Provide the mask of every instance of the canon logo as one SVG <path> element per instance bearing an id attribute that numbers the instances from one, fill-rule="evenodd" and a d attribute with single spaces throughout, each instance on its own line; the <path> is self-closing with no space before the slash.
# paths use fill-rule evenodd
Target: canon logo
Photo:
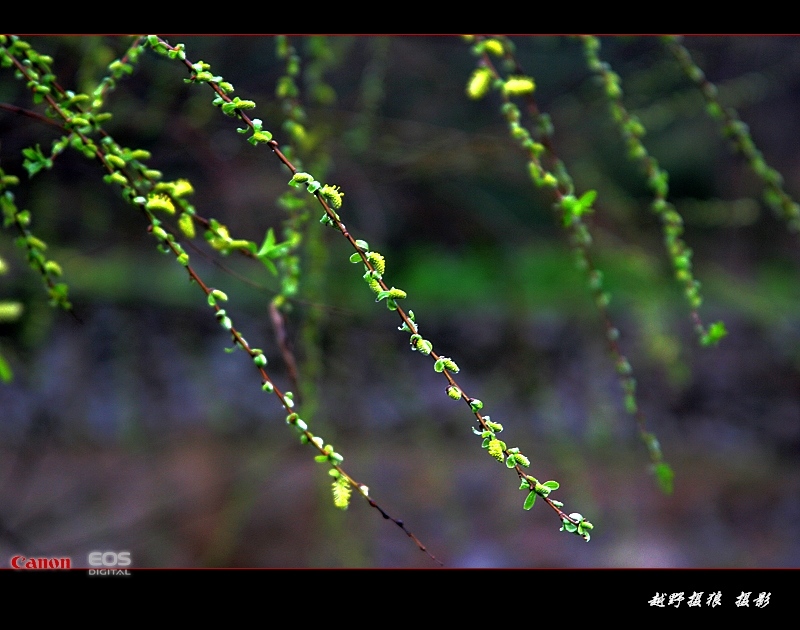
<path id="1" fill-rule="evenodd" d="M 15 569 L 71 569 L 71 558 L 66 557 L 58 558 L 27 558 L 21 555 L 15 555 L 10 561 L 11 567 Z"/>

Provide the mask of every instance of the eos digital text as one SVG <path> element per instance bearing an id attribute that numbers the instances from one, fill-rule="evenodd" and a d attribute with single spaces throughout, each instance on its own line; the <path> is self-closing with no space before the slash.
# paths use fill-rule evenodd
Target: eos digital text
<path id="1" fill-rule="evenodd" d="M 122 551 L 118 552 L 110 551 L 95 551 L 88 554 L 88 562 L 90 567 L 98 567 L 89 569 L 89 575 L 102 577 L 113 576 L 131 576 L 130 570 L 121 567 L 130 567 L 131 563 L 131 555 L 129 551 Z"/>

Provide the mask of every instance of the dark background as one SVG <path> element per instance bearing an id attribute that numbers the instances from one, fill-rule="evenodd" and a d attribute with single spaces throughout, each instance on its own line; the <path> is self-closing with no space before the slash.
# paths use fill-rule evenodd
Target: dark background
<path id="1" fill-rule="evenodd" d="M 344 468 L 449 567 L 798 567 L 800 551 L 800 309 L 798 237 L 760 201 L 761 185 L 703 110 L 703 101 L 656 38 L 603 38 L 600 54 L 622 77 L 626 105 L 649 129 L 644 144 L 670 174 L 670 199 L 683 216 L 705 302 L 700 312 L 706 322 L 724 319 L 730 334 L 717 348 L 699 349 L 680 287 L 674 282 L 644 178 L 629 160 L 574 38 L 514 37 L 522 66 L 537 80 L 536 103 L 554 119 L 556 146 L 579 190 L 597 189 L 593 253 L 612 294 L 611 311 L 638 382 L 639 403 L 677 476 L 671 497 L 658 492 L 632 418 L 627 417 L 597 311 L 546 194 L 532 185 L 524 156 L 508 135 L 495 93 L 473 102 L 463 92 L 476 60 L 460 37 L 331 37 L 323 73 L 327 94 L 303 94 L 315 155 L 330 156 L 326 180 L 345 191 L 342 219 L 352 234 L 386 256 L 388 284 L 403 288 L 427 339 L 462 368 L 457 380 L 506 429 L 501 437 L 532 459 L 531 474 L 562 483 L 555 497 L 596 524 L 590 544 L 559 531 L 559 519 L 541 502 L 525 513 L 516 476 L 481 450 L 466 407 L 450 400 L 430 361 L 411 351 L 394 315 L 373 301 L 343 237 L 319 228 L 313 268 L 288 318 L 289 332 L 303 375 L 303 418 L 345 457 Z M 13 245 L 13 233 L 0 233 L 0 252 L 10 269 L 0 280 L 0 298 L 23 302 L 26 311 L 17 323 L 0 325 L 0 350 L 14 370 L 14 381 L 0 385 L 0 564 L 12 556 L 69 556 L 80 566 L 94 550 L 130 550 L 135 567 L 435 567 L 403 533 L 356 496 L 346 513 L 332 507 L 327 471 L 285 425 L 281 406 L 260 390 L 258 376 L 243 353 L 225 354 L 228 339 L 181 268 L 156 250 L 142 217 L 105 185 L 98 165 L 69 150 L 29 184 L 19 151 L 38 142 L 47 150 L 56 130 L 0 110 L 0 166 L 22 180 L 14 191 L 18 207 L 33 211 L 33 229 L 63 268 L 80 322 L 49 307 L 40 281 Z M 198 212 L 226 223 L 233 234 L 259 242 L 285 219 L 274 199 L 287 189 L 288 172 L 266 147 L 252 147 L 214 106 L 208 87 L 186 85 L 183 66 L 150 53 L 108 99 L 109 131 L 123 146 L 149 149 L 166 179 L 189 178 Z M 684 41 L 727 105 L 736 107 L 769 164 L 781 171 L 790 196 L 800 191 L 799 117 L 800 41 L 783 37 L 691 37 Z M 274 90 L 282 69 L 272 37 L 169 37 L 259 105 L 254 112 L 281 142 L 283 115 Z M 228 312 L 250 343 L 265 349 L 276 382 L 289 386 L 267 310 L 277 283 L 259 264 L 231 255 L 221 263 L 262 287 L 249 285 L 190 250 L 202 278 L 229 294 Z M 64 87 L 88 92 L 131 41 L 123 37 L 29 38 L 35 48 L 56 58 L 54 69 Z M 33 108 L 22 84 L 3 68 L 0 101 Z M 320 43 L 300 36 L 291 40 L 305 58 Z"/>

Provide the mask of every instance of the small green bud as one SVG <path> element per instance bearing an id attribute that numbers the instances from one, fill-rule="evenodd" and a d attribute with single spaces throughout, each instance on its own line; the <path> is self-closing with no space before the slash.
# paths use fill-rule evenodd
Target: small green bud
<path id="1" fill-rule="evenodd" d="M 489 439 L 489 442 L 487 446 L 489 454 L 496 459 L 501 462 L 503 462 L 505 456 L 503 451 L 506 445 L 501 441 L 496 439 Z"/>
<path id="2" fill-rule="evenodd" d="M 626 394 L 624 397 L 624 405 L 628 413 L 632 415 L 636 414 L 638 410 L 638 405 L 635 396 L 632 394 Z"/>
<path id="3" fill-rule="evenodd" d="M 513 76 L 506 80 L 503 86 L 504 94 L 512 96 L 519 96 L 532 93 L 535 88 L 535 83 L 532 78 L 523 76 Z"/>
<path id="4" fill-rule="evenodd" d="M 45 272 L 54 276 L 61 276 L 63 272 L 62 273 L 62 269 L 58 263 L 52 260 L 46 261 L 44 266 Z"/>
<path id="5" fill-rule="evenodd" d="M 237 97 L 233 99 L 233 103 L 238 110 L 251 109 L 255 108 L 256 106 L 255 102 L 251 100 L 240 99 Z"/>
<path id="6" fill-rule="evenodd" d="M 503 431 L 503 427 L 501 423 L 494 422 L 490 420 L 490 416 L 486 415 L 488 416 L 484 416 L 484 422 L 486 426 L 494 432 L 498 433 Z"/>
<path id="7" fill-rule="evenodd" d="M 485 96 L 491 86 L 493 76 L 491 71 L 485 67 L 480 67 L 473 72 L 467 84 L 466 92 L 469 98 L 476 100 L 480 99 Z"/>
<path id="8" fill-rule="evenodd" d="M 499 40 L 495 39 L 489 39 L 483 42 L 483 47 L 485 52 L 498 56 L 504 55 L 504 49 L 502 44 Z"/>
<path id="9" fill-rule="evenodd" d="M 106 161 L 108 162 L 117 168 L 121 169 L 126 167 L 126 162 L 121 158 L 115 155 L 106 155 Z"/>
<path id="10" fill-rule="evenodd" d="M 406 292 L 400 289 L 395 288 L 394 286 L 389 289 L 380 291 L 377 296 L 376 301 L 377 302 L 387 298 L 390 300 L 402 299 L 407 297 Z"/>
<path id="11" fill-rule="evenodd" d="M 11 322 L 17 320 L 21 315 L 23 311 L 23 304 L 17 302 L 0 301 L 0 322 Z"/>
<path id="12" fill-rule="evenodd" d="M 90 122 L 86 119 L 82 117 L 75 116 L 66 121 L 65 125 L 73 127 L 80 127 L 89 126 Z"/>
<path id="13" fill-rule="evenodd" d="M 309 174 L 304 172 L 296 172 L 293 176 L 288 185 L 297 186 L 314 181 L 314 177 Z"/>
<path id="14" fill-rule="evenodd" d="M 366 255 L 368 260 L 372 265 L 377 272 L 382 275 L 385 273 L 385 259 L 380 253 L 376 252 L 368 252 Z"/>
<path id="15" fill-rule="evenodd" d="M 530 466 L 530 460 L 526 456 L 521 453 L 516 453 L 515 458 L 516 462 L 521 466 L 526 468 Z"/>
<path id="16" fill-rule="evenodd" d="M 254 132 L 252 136 L 248 138 L 248 142 L 254 146 L 260 143 L 263 144 L 268 143 L 272 140 L 272 136 L 271 132 L 265 130 L 263 131 Z"/>
<path id="17" fill-rule="evenodd" d="M 130 159 L 140 161 L 148 160 L 151 158 L 151 154 L 149 151 L 141 149 L 138 149 L 131 151 L 130 156 L 129 154 Z"/>
<path id="18" fill-rule="evenodd" d="M 147 209 L 153 211 L 160 210 L 170 214 L 175 214 L 175 207 L 171 199 L 167 195 L 160 193 L 151 193 L 148 197 L 146 204 Z M 119 175 L 116 172 L 115 175 Z"/>
<path id="19" fill-rule="evenodd" d="M 339 186 L 334 186 L 326 185 L 319 189 L 319 193 L 333 209 L 340 209 L 342 205 L 342 197 L 345 195 L 339 190 Z"/>
<path id="20" fill-rule="evenodd" d="M 184 235 L 190 239 L 195 237 L 195 232 L 194 223 L 190 214 L 185 212 L 180 215 L 178 222 L 179 227 Z"/>
<path id="21" fill-rule="evenodd" d="M 125 176 L 117 172 L 112 173 L 107 176 L 109 182 L 112 182 L 122 186 L 127 186 L 128 182 Z"/>
<path id="22" fill-rule="evenodd" d="M 451 359 L 447 357 L 440 357 L 436 362 L 433 369 L 437 372 L 443 372 L 445 369 L 454 373 L 458 373 L 459 369 L 455 362 Z"/>
<path id="23" fill-rule="evenodd" d="M 458 387 L 454 386 L 448 386 L 446 392 L 447 390 L 447 395 L 451 398 L 455 400 L 460 400 L 462 396 L 462 392 Z"/>

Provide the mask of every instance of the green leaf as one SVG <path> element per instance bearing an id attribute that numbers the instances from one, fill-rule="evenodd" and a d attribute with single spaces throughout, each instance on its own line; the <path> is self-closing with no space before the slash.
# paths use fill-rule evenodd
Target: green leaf
<path id="1" fill-rule="evenodd" d="M 263 256 L 268 255 L 273 249 L 275 245 L 275 239 L 274 230 L 271 228 L 269 228 L 265 236 L 265 238 L 259 250 L 255 255 L 260 258 Z"/>
<path id="2" fill-rule="evenodd" d="M 265 256 L 269 258 L 279 258 L 286 255 L 290 250 L 292 245 L 291 242 L 287 241 L 280 243 L 275 242 L 275 233 L 271 227 L 268 231 L 260 248 L 256 254 L 256 258 L 262 258 Z"/>
<path id="3" fill-rule="evenodd" d="M 673 490 L 674 472 L 668 463 L 661 462 L 655 466 L 654 470 L 657 482 L 662 492 L 667 495 L 672 494 Z"/>
<path id="4" fill-rule="evenodd" d="M 591 208 L 597 196 L 597 192 L 594 190 L 589 190 L 580 197 L 578 201 L 578 206 L 581 214 L 587 213 Z"/>
<path id="5" fill-rule="evenodd" d="M 710 324 L 708 331 L 701 339 L 701 343 L 704 347 L 717 345 L 721 339 L 727 335 L 727 331 L 724 322 L 720 321 Z"/>
<path id="6" fill-rule="evenodd" d="M 278 271 L 275 265 L 268 257 L 263 257 L 259 259 L 271 273 L 276 276 L 278 275 Z"/>
<path id="7" fill-rule="evenodd" d="M 525 510 L 530 510 L 533 506 L 535 502 L 537 495 L 535 492 L 530 492 L 526 498 L 522 508 Z"/>
<path id="8" fill-rule="evenodd" d="M 43 153 L 39 144 L 37 144 L 35 148 L 26 148 L 22 150 L 22 152 L 26 159 L 22 162 L 24 167 L 28 172 L 30 178 L 43 169 L 50 169 L 53 165 L 52 160 L 46 157 Z"/>
<path id="9" fill-rule="evenodd" d="M 288 240 L 282 243 L 276 243 L 274 231 L 271 227 L 266 233 L 264 241 L 256 254 L 256 256 L 267 268 L 273 275 L 277 275 L 278 271 L 276 267 L 270 259 L 280 258 L 286 256 L 292 248 L 292 242 Z"/>
<path id="10" fill-rule="evenodd" d="M 13 378 L 13 373 L 10 366 L 1 354 L 0 357 L 0 381 L 6 383 L 10 382 Z"/>

